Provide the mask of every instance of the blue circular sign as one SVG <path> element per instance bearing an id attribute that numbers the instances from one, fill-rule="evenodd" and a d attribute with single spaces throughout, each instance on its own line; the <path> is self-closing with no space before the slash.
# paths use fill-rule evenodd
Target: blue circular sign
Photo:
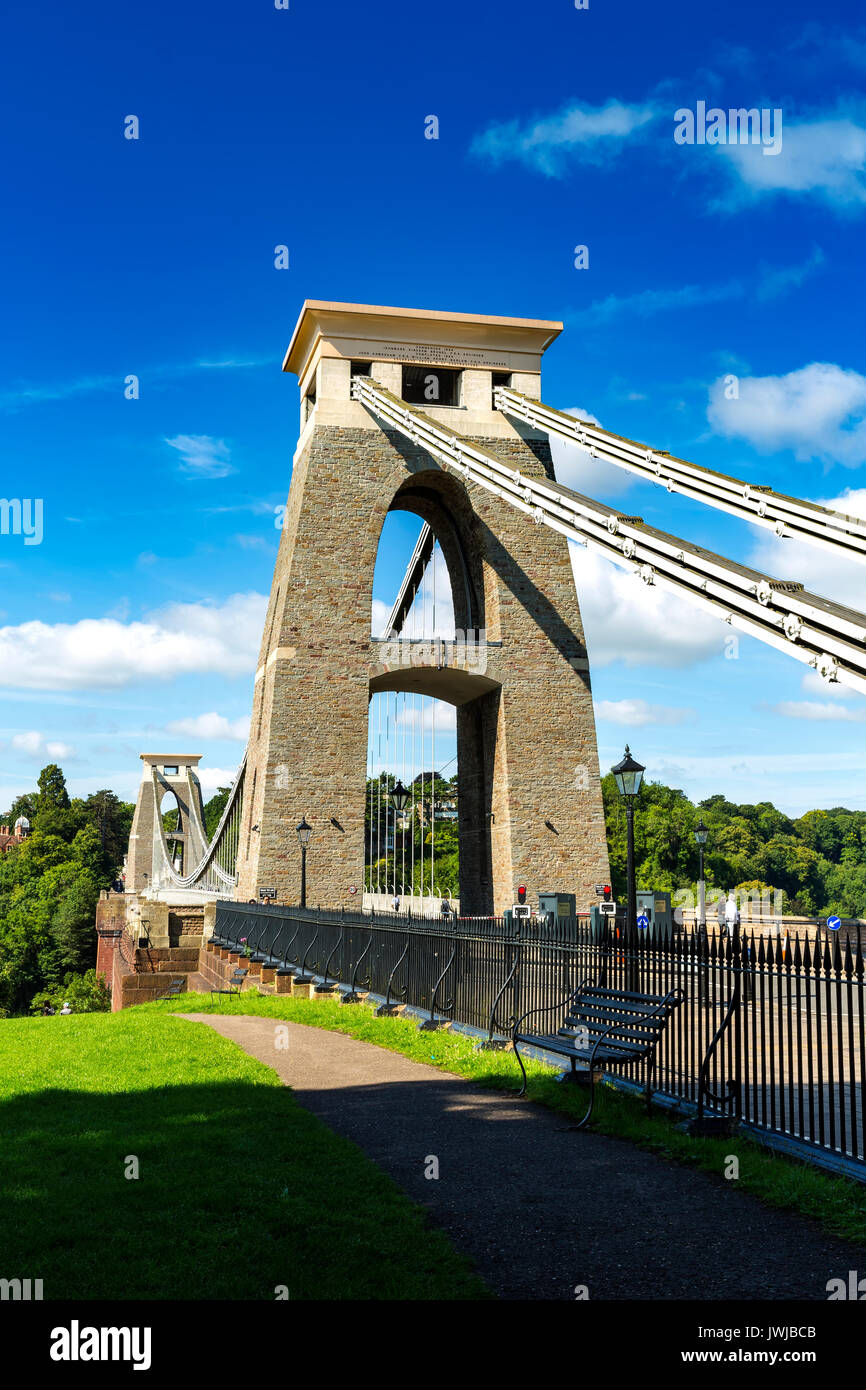
<path id="1" fill-rule="evenodd" d="M 827 920 L 827 925 L 830 930 L 837 931 L 841 925 L 841 919 L 837 916 L 830 916 Z"/>
<path id="2" fill-rule="evenodd" d="M 641 929 L 646 929 L 649 924 L 649 918 L 644 914 L 640 914 L 637 919 L 637 927 Z"/>

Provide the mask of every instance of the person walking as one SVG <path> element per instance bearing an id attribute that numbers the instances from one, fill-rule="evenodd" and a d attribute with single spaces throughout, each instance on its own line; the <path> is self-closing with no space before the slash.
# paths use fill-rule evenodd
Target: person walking
<path id="1" fill-rule="evenodd" d="M 725 924 L 729 937 L 733 937 L 734 929 L 738 922 L 739 918 L 739 913 L 734 891 L 730 890 L 724 909 L 725 917 Z"/>
<path id="2" fill-rule="evenodd" d="M 723 891 L 717 903 L 717 916 L 720 935 L 725 928 L 726 916 L 726 898 Z"/>

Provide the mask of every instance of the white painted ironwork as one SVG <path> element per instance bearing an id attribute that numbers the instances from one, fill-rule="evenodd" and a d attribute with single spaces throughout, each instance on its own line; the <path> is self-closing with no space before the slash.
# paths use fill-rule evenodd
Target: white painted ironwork
<path id="1" fill-rule="evenodd" d="M 510 388 L 498 386 L 493 392 L 496 408 L 616 466 L 646 480 L 772 531 L 780 538 L 796 538 L 866 564 L 866 520 L 823 507 L 819 504 L 779 494 L 767 486 L 752 484 L 684 460 L 606 430 L 597 425 L 533 400 Z"/>
<path id="2" fill-rule="evenodd" d="M 245 753 L 233 783 L 217 828 L 198 864 L 189 872 L 180 875 L 175 868 L 169 846 L 171 832 L 165 832 L 161 817 L 157 816 L 152 882 L 155 890 L 176 889 L 199 892 L 207 896 L 232 896 L 237 882 L 237 860 L 243 810 L 243 793 L 247 754 Z M 156 769 L 154 771 L 155 794 L 159 791 Z M 159 795 L 155 804 L 159 805 Z"/>
<path id="3" fill-rule="evenodd" d="M 768 576 L 644 524 L 641 518 L 611 513 L 611 509 L 550 479 L 515 479 L 514 471 L 488 450 L 463 439 L 457 432 L 402 401 L 369 377 L 352 378 L 352 395 L 375 414 L 383 424 L 416 441 L 437 460 L 450 466 L 457 462 L 467 480 L 485 488 L 540 524 L 545 524 L 571 539 L 601 552 L 615 563 L 638 574 L 647 583 L 673 588 L 735 627 L 784 652 L 822 674 L 828 682 L 838 681 L 866 694 L 866 615 L 806 591 L 801 584 Z"/>

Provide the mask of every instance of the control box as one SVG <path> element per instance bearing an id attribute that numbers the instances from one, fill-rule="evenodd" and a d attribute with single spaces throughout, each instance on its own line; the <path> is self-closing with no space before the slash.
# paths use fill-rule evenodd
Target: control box
<path id="1" fill-rule="evenodd" d="M 567 893 L 539 893 L 538 910 L 540 916 L 552 916 L 556 919 L 572 918 L 576 916 L 576 895 Z"/>

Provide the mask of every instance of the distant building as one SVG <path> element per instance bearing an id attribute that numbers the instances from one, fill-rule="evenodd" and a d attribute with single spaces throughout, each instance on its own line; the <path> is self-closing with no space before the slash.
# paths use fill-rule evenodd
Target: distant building
<path id="1" fill-rule="evenodd" d="M 16 847 L 29 835 L 30 831 L 29 821 L 23 817 L 19 817 L 12 830 L 6 825 L 0 825 L 0 854 L 4 854 Z"/>

